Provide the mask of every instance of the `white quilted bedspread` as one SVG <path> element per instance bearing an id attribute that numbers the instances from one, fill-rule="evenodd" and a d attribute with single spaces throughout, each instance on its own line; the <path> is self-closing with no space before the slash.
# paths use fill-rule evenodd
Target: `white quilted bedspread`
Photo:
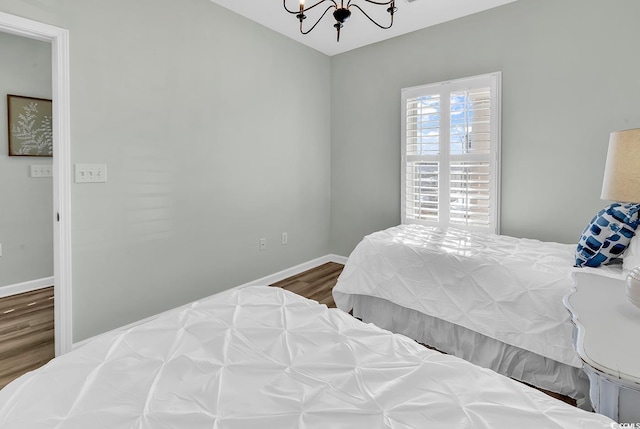
<path id="1" fill-rule="evenodd" d="M 569 314 L 561 301 L 573 286 L 571 275 L 573 271 L 575 245 L 564 244 L 490 234 L 475 233 L 453 228 L 444 229 L 419 225 L 401 225 L 366 236 L 352 252 L 333 292 L 336 305 L 346 312 L 352 308 L 351 295 L 367 295 L 385 299 L 394 303 L 462 326 L 508 344 L 519 347 L 572 366 L 581 367 L 581 363 L 572 346 L 572 329 Z M 588 269 L 602 274 L 617 275 L 615 269 Z"/>
<path id="2" fill-rule="evenodd" d="M 22 377 L 0 391 L 0 427 L 4 429 L 167 429 L 255 429 L 454 428 L 494 429 L 499 428 L 610 428 L 610 419 L 574 408 L 525 386 L 461 360 L 423 348 L 407 338 L 362 323 L 339 310 L 328 308 L 274 287 L 250 287 L 229 291 L 162 314 L 153 320 L 123 331 L 108 333 Z"/>

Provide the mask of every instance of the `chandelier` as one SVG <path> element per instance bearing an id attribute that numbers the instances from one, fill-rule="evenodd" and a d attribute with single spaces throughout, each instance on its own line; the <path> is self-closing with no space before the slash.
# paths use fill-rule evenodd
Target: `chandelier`
<path id="1" fill-rule="evenodd" d="M 283 4 L 286 11 L 296 16 L 300 23 L 300 32 L 305 35 L 312 31 L 327 13 L 329 10 L 334 9 L 333 14 L 336 21 L 334 27 L 337 31 L 337 42 L 339 42 L 341 29 L 346 21 L 350 18 L 351 14 L 350 8 L 356 8 L 366 16 L 369 20 L 382 29 L 389 29 L 393 24 L 394 13 L 398 10 L 395 6 L 395 0 L 385 1 L 362 0 L 368 3 L 383 6 L 389 6 L 386 10 L 390 16 L 390 20 L 388 25 L 382 25 L 367 14 L 358 4 L 352 3 L 354 0 L 348 0 L 346 7 L 343 0 L 339 0 L 339 6 L 337 0 L 320 0 L 311 6 L 305 8 L 305 0 L 299 0 L 299 10 L 291 10 L 286 6 L 287 0 L 283 0 Z M 303 30 L 303 22 L 306 18 L 305 12 L 306 12 L 324 3 L 330 3 L 314 24 L 306 31 Z"/>

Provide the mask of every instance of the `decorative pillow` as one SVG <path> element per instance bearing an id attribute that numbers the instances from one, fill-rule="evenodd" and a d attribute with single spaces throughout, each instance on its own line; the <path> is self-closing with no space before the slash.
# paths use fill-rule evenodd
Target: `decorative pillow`
<path id="1" fill-rule="evenodd" d="M 582 266 L 597 267 L 621 256 L 629 244 L 639 224 L 639 216 L 640 204 L 633 204 L 613 203 L 600 211 L 591 221 L 583 231 L 576 250 L 576 266 Z"/>

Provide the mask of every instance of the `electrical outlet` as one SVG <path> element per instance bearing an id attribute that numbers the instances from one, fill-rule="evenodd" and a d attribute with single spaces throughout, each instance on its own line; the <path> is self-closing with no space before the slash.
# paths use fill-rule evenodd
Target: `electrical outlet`
<path id="1" fill-rule="evenodd" d="M 103 183 L 107 181 L 107 170 L 105 164 L 75 164 L 75 183 Z"/>
<path id="2" fill-rule="evenodd" d="M 286 245 L 288 242 L 288 234 L 287 232 L 283 232 L 281 236 L 281 243 L 282 245 Z"/>
<path id="3" fill-rule="evenodd" d="M 259 243 L 259 250 L 261 251 L 266 250 L 266 238 L 260 238 Z"/>
<path id="4" fill-rule="evenodd" d="M 53 175 L 53 169 L 52 165 L 30 165 L 30 177 L 35 178 L 41 178 L 52 177 Z"/>

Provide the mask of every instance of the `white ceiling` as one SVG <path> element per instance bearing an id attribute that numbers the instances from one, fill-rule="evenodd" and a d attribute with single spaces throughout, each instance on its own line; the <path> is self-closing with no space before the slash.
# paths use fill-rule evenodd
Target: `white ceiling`
<path id="1" fill-rule="evenodd" d="M 299 22 L 295 16 L 284 11 L 282 0 L 211 0 L 211 1 L 330 56 L 437 24 L 506 4 L 517 0 L 396 0 L 397 11 L 394 18 L 394 24 L 391 29 L 385 30 L 379 28 L 368 20 L 359 10 L 352 8 L 352 16 L 341 31 L 340 42 L 336 42 L 336 31 L 333 25 L 335 21 L 332 15 L 333 9 L 329 11 L 311 33 L 302 36 L 299 31 Z M 388 6 L 380 6 L 368 3 L 363 0 L 351 0 L 361 7 L 373 18 L 379 18 L 381 24 L 387 25 L 389 18 L 386 10 Z M 314 23 L 326 8 L 323 4 L 308 12 L 304 25 L 305 31 Z M 292 10 L 299 8 L 299 0 L 286 0 L 288 8 Z M 306 0 L 307 7 L 313 4 L 318 0 Z"/>

